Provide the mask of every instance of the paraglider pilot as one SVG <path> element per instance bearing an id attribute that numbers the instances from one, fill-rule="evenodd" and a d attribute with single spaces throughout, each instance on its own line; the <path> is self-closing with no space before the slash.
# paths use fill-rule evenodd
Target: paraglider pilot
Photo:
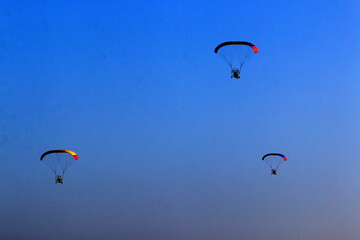
<path id="1" fill-rule="evenodd" d="M 56 182 L 54 183 L 59 184 L 57 183 L 63 184 L 63 177 L 59 175 L 57 175 L 56 178 Z"/>
<path id="2" fill-rule="evenodd" d="M 239 79 L 240 77 L 240 70 L 236 68 L 235 68 L 231 70 L 232 75 L 231 78 L 234 78 Z"/>
<path id="3" fill-rule="evenodd" d="M 274 175 L 277 175 L 277 171 L 274 169 L 272 169 L 272 173 L 270 174 Z"/>

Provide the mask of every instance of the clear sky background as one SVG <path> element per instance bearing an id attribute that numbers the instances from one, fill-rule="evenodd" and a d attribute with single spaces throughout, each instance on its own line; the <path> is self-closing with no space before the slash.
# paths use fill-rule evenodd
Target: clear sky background
<path id="1" fill-rule="evenodd" d="M 3 0 L 0 7 L 0 240 L 72 240 L 76 239 L 99 240 L 180 240 L 191 239 L 202 240 L 239 239 L 264 240 L 352 240 L 360 238 L 360 70 L 360 1 L 264 1 L 214 1 L 210 0 L 158 1 L 25 1 Z M 241 80 L 230 79 L 229 67 L 213 51 L 217 44 L 231 40 L 251 41 L 260 51 L 244 66 Z M 66 173 L 63 185 L 55 185 L 53 173 L 38 160 L 42 153 L 51 149 L 69 149 L 78 153 L 79 159 Z M 288 162 L 282 165 L 277 176 L 271 176 L 269 167 L 260 159 L 267 152 L 281 152 L 289 158 Z"/>

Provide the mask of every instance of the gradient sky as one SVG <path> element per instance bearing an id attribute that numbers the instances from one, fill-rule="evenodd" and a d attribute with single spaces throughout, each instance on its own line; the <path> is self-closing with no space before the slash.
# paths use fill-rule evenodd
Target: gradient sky
<path id="1" fill-rule="evenodd" d="M 240 240 L 349 240 L 360 239 L 360 94 L 360 43 L 360 1 L 288 1 L 221 0 L 145 1 L 33 1 L 3 0 L 0 7 L 0 240 L 72 240 L 76 239 L 99 240 Z M 230 40 L 245 40 L 256 44 L 260 51 L 244 66 L 241 80 L 230 79 L 229 67 L 212 51 L 218 43 Z M 65 173 L 64 185 L 55 185 L 52 172 L 38 160 L 41 154 L 49 149 L 70 149 L 79 154 L 79 160 Z M 269 167 L 261 161 L 262 154 L 281 151 L 290 161 L 282 165 L 277 176 L 271 176 Z"/>

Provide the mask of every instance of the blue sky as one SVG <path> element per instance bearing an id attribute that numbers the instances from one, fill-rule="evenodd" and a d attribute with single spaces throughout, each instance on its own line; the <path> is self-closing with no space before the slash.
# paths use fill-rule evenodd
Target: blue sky
<path id="1" fill-rule="evenodd" d="M 0 238 L 5 240 L 92 239 L 160 240 L 164 239 L 222 239 L 319 240 L 356 239 L 360 237 L 359 140 L 360 135 L 359 80 L 359 22 L 360 4 L 356 1 L 170 1 L 34 1 L 1 1 L 0 6 L 0 159 Z M 231 40 L 251 41 L 260 50 L 244 67 L 241 80 L 230 79 L 229 68 L 213 51 L 217 44 Z M 39 161 L 40 154 L 51 149 L 70 149 L 78 153 L 79 159 L 66 173 L 63 185 L 55 185 L 51 171 Z M 269 167 L 260 160 L 267 152 L 282 152 L 290 160 L 279 169 L 279 175 L 271 176 Z"/>

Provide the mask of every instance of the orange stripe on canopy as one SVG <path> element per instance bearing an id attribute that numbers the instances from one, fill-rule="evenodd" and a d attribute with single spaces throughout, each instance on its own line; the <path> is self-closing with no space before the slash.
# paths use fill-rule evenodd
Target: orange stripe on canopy
<path id="1" fill-rule="evenodd" d="M 256 46 L 252 46 L 252 48 L 254 51 L 254 53 L 258 53 L 259 51 L 257 47 Z"/>
<path id="2" fill-rule="evenodd" d="M 78 158 L 78 157 L 76 153 L 72 151 L 68 150 L 63 150 L 66 152 L 72 155 L 76 161 Z"/>

